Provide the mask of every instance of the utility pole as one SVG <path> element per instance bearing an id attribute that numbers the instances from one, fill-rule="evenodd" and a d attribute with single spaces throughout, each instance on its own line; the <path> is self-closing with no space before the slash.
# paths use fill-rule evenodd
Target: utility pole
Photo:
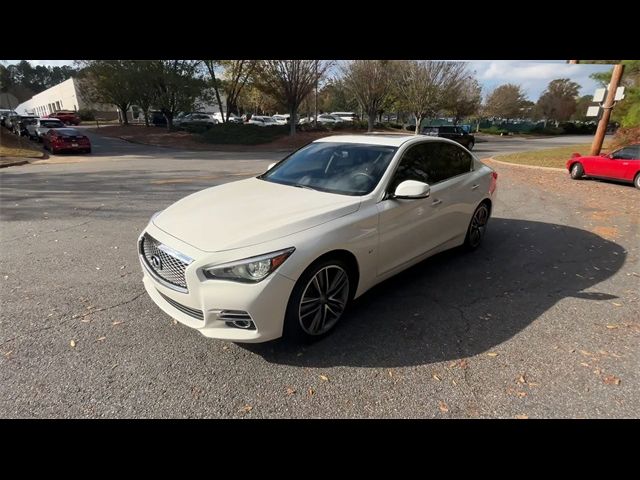
<path id="1" fill-rule="evenodd" d="M 599 155 L 601 150 L 613 106 L 615 102 L 615 98 L 617 89 L 624 70 L 624 64 L 618 64 L 614 66 L 612 76 L 608 89 L 606 99 L 602 107 L 603 110 L 592 145 L 590 155 L 595 156 Z"/>

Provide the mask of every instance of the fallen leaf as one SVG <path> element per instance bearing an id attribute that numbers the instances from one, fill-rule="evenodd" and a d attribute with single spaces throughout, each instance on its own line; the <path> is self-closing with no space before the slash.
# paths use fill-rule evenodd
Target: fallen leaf
<path id="1" fill-rule="evenodd" d="M 286 392 L 286 394 L 290 396 L 295 394 L 296 392 L 296 390 L 290 387 L 287 387 Z"/>
<path id="2" fill-rule="evenodd" d="M 313 396 L 315 394 L 315 390 L 313 388 L 309 388 L 308 390 L 308 394 L 309 396 Z"/>
<path id="3" fill-rule="evenodd" d="M 80 320 L 83 323 L 90 323 L 91 321 L 91 320 L 87 318 L 84 318 Z"/>
<path id="4" fill-rule="evenodd" d="M 393 373 L 390 369 L 389 372 L 388 371 L 390 377 L 393 377 Z"/>
<path id="5" fill-rule="evenodd" d="M 324 375 L 321 375 L 319 376 L 321 380 L 326 381 L 330 380 L 329 379 L 328 377 Z"/>
<path id="6" fill-rule="evenodd" d="M 613 375 L 609 375 L 605 377 L 604 376 L 603 380 L 605 384 L 608 384 L 619 385 L 621 381 L 620 378 L 617 377 Z"/>
<path id="7" fill-rule="evenodd" d="M 172 325 L 175 325 L 179 322 L 177 320 L 173 319 L 172 323 L 174 324 Z"/>
<path id="8" fill-rule="evenodd" d="M 70 345 L 73 349 L 76 345 L 76 342 L 73 340 L 70 341 Z"/>
<path id="9" fill-rule="evenodd" d="M 113 326 L 118 325 L 124 323 L 123 321 L 116 321 L 112 322 L 112 324 Z"/>
<path id="10" fill-rule="evenodd" d="M 622 304 L 614 302 L 611 303 L 615 306 L 620 307 L 622 306 Z"/>
<path id="11" fill-rule="evenodd" d="M 523 398 L 528 395 L 527 394 L 527 393 L 523 391 L 519 391 L 521 392 L 517 392 L 516 394 L 519 398 Z"/>
<path id="12" fill-rule="evenodd" d="M 612 324 L 611 325 L 607 325 L 606 328 L 609 329 L 617 329 L 618 327 L 618 325 Z"/>
<path id="13" fill-rule="evenodd" d="M 125 267 L 124 265 L 120 267 L 121 270 L 126 268 L 126 265 Z"/>
<path id="14" fill-rule="evenodd" d="M 103 341 L 107 338 L 104 336 L 97 338 L 97 341 Z"/>
<path id="15" fill-rule="evenodd" d="M 585 350 L 580 350 L 580 353 L 586 356 L 592 356 L 592 353 L 589 352 Z"/>
<path id="16" fill-rule="evenodd" d="M 11 351 L 4 352 L 4 356 L 8 357 L 14 352 L 10 350 Z"/>
<path id="17" fill-rule="evenodd" d="M 494 352 L 491 352 L 487 353 L 488 356 L 493 357 L 497 357 L 498 355 L 498 353 Z"/>
<path id="18" fill-rule="evenodd" d="M 445 402 L 441 401 L 439 403 L 439 410 L 444 413 L 450 412 L 449 411 L 449 409 Z"/>
<path id="19" fill-rule="evenodd" d="M 526 419 L 530 418 L 526 415 L 522 414 L 518 415 L 516 415 L 515 418 L 518 419 Z"/>
<path id="20" fill-rule="evenodd" d="M 457 364 L 459 368 L 464 369 L 468 368 L 468 363 L 466 359 L 460 359 Z"/>
<path id="21" fill-rule="evenodd" d="M 229 349 L 228 345 L 224 345 L 222 348 L 223 350 L 227 350 Z"/>
<path id="22" fill-rule="evenodd" d="M 252 406 L 247 404 L 240 410 L 243 411 L 246 413 L 250 412 L 253 408 Z"/>
<path id="23" fill-rule="evenodd" d="M 520 383 L 524 383 L 523 384 L 527 383 L 526 379 L 523 373 L 518 379 L 519 384 Z"/>
<path id="24" fill-rule="evenodd" d="M 579 364 L 585 367 L 590 367 L 590 365 L 584 362 L 582 362 Z"/>
<path id="25" fill-rule="evenodd" d="M 438 381 L 441 381 L 441 379 L 438 375 L 434 374 L 433 373 L 432 378 Z"/>

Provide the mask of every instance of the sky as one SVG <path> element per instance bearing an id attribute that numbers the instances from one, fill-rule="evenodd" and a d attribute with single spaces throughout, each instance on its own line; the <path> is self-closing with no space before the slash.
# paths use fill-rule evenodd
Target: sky
<path id="1" fill-rule="evenodd" d="M 470 69 L 475 72 L 485 97 L 490 92 L 496 87 L 505 83 L 513 83 L 521 85 L 528 99 L 535 102 L 546 88 L 550 81 L 557 78 L 568 78 L 581 85 L 580 95 L 591 95 L 599 85 L 588 76 L 592 73 L 610 70 L 612 66 L 604 65 L 572 65 L 563 60 L 474 60 L 468 61 Z M 73 60 L 28 60 L 33 65 L 58 66 L 73 64 Z M 10 60 L 6 63 L 17 63 L 17 60 Z"/>

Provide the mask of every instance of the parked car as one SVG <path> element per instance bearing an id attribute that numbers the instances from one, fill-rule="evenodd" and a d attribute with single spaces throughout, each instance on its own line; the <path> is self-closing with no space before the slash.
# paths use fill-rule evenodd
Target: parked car
<path id="1" fill-rule="evenodd" d="M 240 124 L 244 122 L 242 118 L 232 113 L 230 113 L 228 118 L 228 122 L 231 123 L 236 123 Z M 211 115 L 219 122 L 217 123 L 224 123 L 223 115 L 219 112 L 217 112 Z"/>
<path id="2" fill-rule="evenodd" d="M 272 116 L 273 119 L 280 125 L 285 125 L 289 123 L 290 118 L 290 114 L 277 114 Z"/>
<path id="3" fill-rule="evenodd" d="M 342 123 L 346 121 L 339 116 L 335 116 L 330 114 L 323 113 L 325 114 L 322 114 L 318 115 L 317 119 L 319 123 L 326 124 L 333 124 Z"/>
<path id="4" fill-rule="evenodd" d="M 255 115 L 251 117 L 251 119 L 246 123 L 264 127 L 271 126 L 275 126 L 279 125 L 272 117 L 266 116 L 255 116 Z"/>
<path id="5" fill-rule="evenodd" d="M 183 116 L 180 120 L 179 124 L 181 127 L 194 126 L 203 126 L 208 128 L 219 123 L 217 119 L 216 119 L 210 114 L 199 112 L 195 113 L 190 113 Z"/>
<path id="6" fill-rule="evenodd" d="M 162 126 L 166 127 L 167 123 L 167 122 L 166 118 L 162 112 L 158 111 L 150 111 L 149 114 L 149 118 L 150 124 L 154 125 L 155 126 Z"/>
<path id="7" fill-rule="evenodd" d="M 13 126 L 14 121 L 16 122 L 20 119 L 21 115 L 20 115 L 14 111 L 14 112 L 10 113 L 5 116 L 4 123 L 5 128 L 6 128 L 12 132 L 13 132 L 14 128 L 14 124 Z"/>
<path id="8" fill-rule="evenodd" d="M 460 126 L 438 126 L 434 127 L 431 126 L 423 128 L 421 133 L 424 135 L 432 136 L 450 139 L 455 141 L 466 147 L 468 150 L 472 150 L 475 144 L 475 137 Z"/>
<path id="9" fill-rule="evenodd" d="M 60 120 L 67 125 L 78 125 L 82 122 L 77 112 L 68 110 L 60 110 L 47 115 L 46 119 L 47 118 L 56 118 Z"/>
<path id="10" fill-rule="evenodd" d="M 53 154 L 64 152 L 70 152 L 91 153 L 91 144 L 89 138 L 76 129 L 67 127 L 63 128 L 55 128 L 49 129 L 47 133 L 42 136 L 44 148 L 48 150 Z"/>
<path id="11" fill-rule="evenodd" d="M 191 194 L 153 216 L 137 241 L 145 289 L 153 301 L 168 315 L 206 336 L 236 342 L 263 342 L 283 336 L 302 341 L 320 338 L 334 328 L 352 301 L 380 282 L 434 254 L 463 244 L 472 251 L 481 244 L 495 199 L 497 174 L 454 141 L 418 135 L 352 135 L 321 138 L 294 152 L 256 177 L 219 185 Z"/>
<path id="12" fill-rule="evenodd" d="M 631 183 L 633 183 L 636 188 L 640 189 L 640 144 L 632 144 L 616 150 L 609 154 L 602 154 L 598 156 L 583 156 L 578 153 L 574 153 L 572 157 L 566 163 L 566 167 L 570 173 L 572 179 L 578 180 L 587 177 L 614 180 Z"/>
<path id="13" fill-rule="evenodd" d="M 331 112 L 331 114 L 330 115 L 339 117 L 340 118 L 344 121 L 351 122 L 358 120 L 358 115 L 353 112 Z"/>
<path id="14" fill-rule="evenodd" d="M 41 137 L 45 134 L 52 128 L 64 128 L 65 126 L 61 120 L 52 118 L 37 118 L 34 122 L 27 124 L 26 128 L 27 130 L 27 134 L 31 140 L 35 140 L 42 141 Z"/>
<path id="15" fill-rule="evenodd" d="M 12 115 L 17 115 L 17 114 L 14 110 L 6 109 L 1 109 L 0 112 L 0 126 L 5 126 L 5 119 Z"/>
<path id="16" fill-rule="evenodd" d="M 25 136 L 28 134 L 27 127 L 28 125 L 36 122 L 38 117 L 31 115 L 19 115 L 11 118 L 11 131 L 15 134 L 19 136 Z"/>

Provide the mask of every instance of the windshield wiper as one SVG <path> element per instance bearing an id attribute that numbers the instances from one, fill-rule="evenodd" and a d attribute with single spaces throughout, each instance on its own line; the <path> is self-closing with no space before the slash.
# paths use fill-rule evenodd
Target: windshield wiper
<path id="1" fill-rule="evenodd" d="M 318 190 L 307 185 L 301 184 L 294 184 L 291 186 L 295 186 L 295 187 L 307 189 L 316 191 Z"/>

